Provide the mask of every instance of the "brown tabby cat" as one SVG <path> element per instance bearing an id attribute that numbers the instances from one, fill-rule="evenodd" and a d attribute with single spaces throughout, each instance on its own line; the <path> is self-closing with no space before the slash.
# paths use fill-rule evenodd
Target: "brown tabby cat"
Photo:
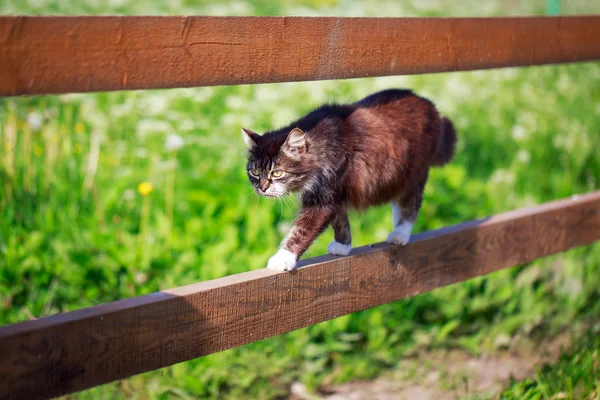
<path id="1" fill-rule="evenodd" d="M 454 155 L 456 134 L 450 119 L 440 117 L 433 103 L 406 90 L 390 89 L 373 94 L 354 104 L 342 105 L 324 105 L 286 127 L 260 135 L 242 127 L 243 135 L 249 151 L 247 168 L 249 180 L 258 194 L 269 197 L 279 197 L 291 192 L 299 192 L 302 207 L 293 227 L 282 243 L 280 249 L 269 261 L 267 267 L 274 270 L 291 271 L 296 267 L 297 260 L 315 239 L 330 223 L 333 227 L 335 240 L 328 246 L 327 253 L 335 255 L 348 255 L 351 249 L 351 234 L 347 212 L 348 206 L 360 210 L 385 203 L 392 204 L 394 230 L 386 238 L 389 243 L 401 245 L 407 244 L 420 208 L 430 166 L 440 166 L 449 162 Z"/>

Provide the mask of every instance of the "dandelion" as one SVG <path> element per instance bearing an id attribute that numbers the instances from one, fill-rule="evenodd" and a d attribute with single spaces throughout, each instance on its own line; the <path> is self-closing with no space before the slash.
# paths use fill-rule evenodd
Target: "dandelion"
<path id="1" fill-rule="evenodd" d="M 74 128 L 76 134 L 80 134 L 84 133 L 85 129 L 85 127 L 83 123 L 81 122 L 77 122 Z"/>
<path id="2" fill-rule="evenodd" d="M 43 122 L 43 118 L 41 114 L 37 112 L 32 112 L 27 115 L 27 122 L 32 131 L 39 131 L 41 128 Z"/>
<path id="3" fill-rule="evenodd" d="M 184 142 L 183 138 L 176 134 L 169 134 L 166 139 L 165 144 L 165 148 L 169 151 L 176 151 L 178 150 L 184 146 Z"/>
<path id="4" fill-rule="evenodd" d="M 147 248 L 148 240 L 148 231 L 151 207 L 151 197 L 148 195 L 152 192 L 153 186 L 148 182 L 143 182 L 138 185 L 138 192 L 143 196 L 142 207 L 140 214 L 140 224 L 138 240 L 138 258 L 143 267 L 149 265 L 149 252 Z"/>
<path id="5" fill-rule="evenodd" d="M 147 196 L 152 192 L 153 188 L 152 184 L 148 182 L 143 182 L 138 185 L 138 192 L 143 196 Z"/>

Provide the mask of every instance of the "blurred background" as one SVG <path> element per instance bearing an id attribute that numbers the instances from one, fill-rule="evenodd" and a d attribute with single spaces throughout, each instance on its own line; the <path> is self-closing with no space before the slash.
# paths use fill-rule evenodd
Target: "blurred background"
<path id="1" fill-rule="evenodd" d="M 442 113 L 452 118 L 460 134 L 457 156 L 450 165 L 432 172 L 415 233 L 600 188 L 600 63 L 592 63 L 415 76 L 332 81 L 0 99 L 0 326 L 264 267 L 293 221 L 299 203 L 291 197 L 281 201 L 255 197 L 247 181 L 241 126 L 261 132 L 281 126 L 326 101 L 351 102 L 383 88 L 407 87 L 434 101 Z M 600 350 L 600 243 L 418 296 L 339 318 L 284 335 L 103 386 L 72 396 L 79 398 L 298 398 L 360 388 L 339 384 L 361 380 L 379 389 L 389 383 L 434 390 L 436 398 L 522 398 L 599 398 L 600 392 L 598 361 Z M 484 16 L 600 13 L 599 1 L 412 1 L 288 0 L 284 1 L 100 0 L 0 0 L 0 14 L 237 15 L 385 16 Z M 385 240 L 391 226 L 391 210 L 384 207 L 351 217 L 354 246 Z M 490 358 L 498 361 L 475 369 L 502 369 L 509 363 L 527 367 L 518 379 L 504 378 L 490 386 L 480 386 L 468 363 Z M 322 254 L 334 234 L 328 229 L 309 250 L 305 258 Z M 574 344 L 562 354 L 560 344 Z"/>

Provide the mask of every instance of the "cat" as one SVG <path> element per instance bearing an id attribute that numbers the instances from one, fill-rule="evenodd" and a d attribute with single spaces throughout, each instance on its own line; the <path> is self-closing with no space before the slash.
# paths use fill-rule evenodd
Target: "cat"
<path id="1" fill-rule="evenodd" d="M 345 257 L 351 251 L 351 233 L 347 210 L 351 208 L 361 210 L 386 203 L 392 203 L 393 229 L 387 239 L 388 244 L 407 245 L 420 208 L 430 166 L 441 166 L 451 161 L 455 152 L 456 132 L 449 118 L 441 117 L 432 102 L 405 89 L 388 89 L 368 96 L 353 104 L 325 104 L 286 127 L 260 135 L 242 127 L 242 134 L 248 150 L 247 175 L 257 194 L 268 197 L 279 197 L 294 192 L 299 193 L 301 208 L 292 228 L 281 244 L 277 253 L 269 259 L 267 268 L 280 271 L 294 270 L 298 259 L 330 223 L 334 231 L 334 241 L 329 244 L 327 253 Z"/>

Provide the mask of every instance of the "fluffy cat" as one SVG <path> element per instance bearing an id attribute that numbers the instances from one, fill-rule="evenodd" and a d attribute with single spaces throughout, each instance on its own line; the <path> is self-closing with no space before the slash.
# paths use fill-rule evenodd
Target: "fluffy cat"
<path id="1" fill-rule="evenodd" d="M 268 197 L 280 197 L 292 192 L 299 192 L 302 207 L 291 230 L 283 241 L 279 250 L 269 261 L 267 267 L 272 270 L 289 271 L 294 269 L 299 258 L 316 238 L 331 223 L 335 240 L 328 245 L 327 252 L 334 255 L 349 255 L 351 248 L 351 234 L 347 211 L 350 206 L 358 210 L 391 202 L 394 228 L 386 240 L 391 244 L 404 245 L 409 241 L 411 231 L 421 206 L 422 198 L 430 167 L 444 165 L 452 159 L 455 150 L 456 134 L 451 121 L 440 116 L 433 103 L 406 90 L 390 89 L 373 94 L 353 104 L 341 105 L 323 105 L 286 127 L 260 135 L 242 127 L 242 133 L 248 148 L 247 172 L 250 182 L 258 194 Z"/>

